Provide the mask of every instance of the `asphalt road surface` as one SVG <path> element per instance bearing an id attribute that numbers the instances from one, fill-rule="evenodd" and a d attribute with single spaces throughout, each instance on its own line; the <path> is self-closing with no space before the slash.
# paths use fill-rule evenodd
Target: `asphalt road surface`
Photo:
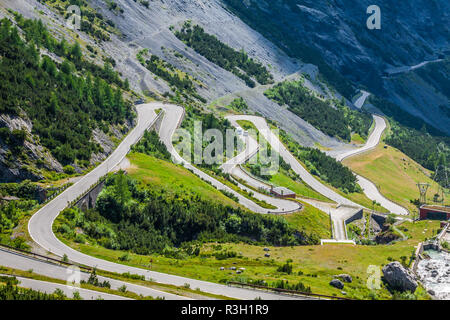
<path id="1" fill-rule="evenodd" d="M 374 128 L 368 138 L 366 143 L 362 147 L 354 149 L 335 155 L 336 161 L 342 161 L 346 158 L 368 151 L 375 148 L 379 144 L 383 133 L 387 126 L 384 118 L 377 115 L 373 115 L 374 123 L 375 123 Z"/>
<path id="2" fill-rule="evenodd" d="M 236 121 L 239 120 L 244 120 L 252 122 L 260 133 L 272 147 L 273 149 L 278 151 L 283 160 L 290 164 L 292 169 L 299 175 L 304 182 L 316 191 L 333 201 L 339 204 L 360 208 L 361 206 L 346 198 L 340 195 L 320 182 L 309 173 L 283 145 L 278 138 L 270 129 L 265 119 L 257 116 L 243 115 L 229 116 L 228 119 Z"/>
<path id="3" fill-rule="evenodd" d="M 248 185 L 257 189 L 261 188 L 266 191 L 271 190 L 261 183 L 258 183 L 258 180 L 254 179 L 247 174 L 239 167 L 258 153 L 260 147 L 258 142 L 249 134 L 245 135 L 243 134 L 244 130 L 232 117 L 226 117 L 234 127 L 242 132 L 238 137 L 240 139 L 244 142 L 245 148 L 241 153 L 225 162 L 220 168 L 223 172 L 231 174 L 238 178 L 242 178 Z M 238 182 L 238 186 L 242 189 L 252 193 L 256 199 L 265 201 L 265 202 L 277 207 L 277 209 L 273 209 L 267 210 L 268 213 L 275 214 L 283 214 L 297 211 L 301 209 L 301 207 L 297 202 L 273 197 L 262 193 L 257 192 L 245 186 Z"/>
<path id="4" fill-rule="evenodd" d="M 82 288 L 74 287 L 62 284 L 37 280 L 26 278 L 20 277 L 16 277 L 17 280 L 19 280 L 18 286 L 24 288 L 32 289 L 38 291 L 49 294 L 53 293 L 58 289 L 62 291 L 67 298 L 73 298 L 75 292 L 78 292 L 80 297 L 84 300 L 132 300 L 132 299 L 125 297 L 92 290 Z"/>
<path id="5" fill-rule="evenodd" d="M 8 251 L 0 248 L 0 265 L 24 271 L 33 270 L 33 273 L 45 276 L 52 278 L 66 281 L 70 275 L 70 271 L 67 267 L 58 265 L 18 253 Z M 129 291 L 146 296 L 150 296 L 154 298 L 160 297 L 169 300 L 185 300 L 189 298 L 157 290 L 144 286 L 134 284 L 110 278 L 97 275 L 100 282 L 107 281 L 111 284 L 111 289 L 117 289 L 125 285 Z M 80 272 L 80 280 L 88 281 L 90 274 L 85 272 Z"/>
<path id="6" fill-rule="evenodd" d="M 363 207 L 341 196 L 320 182 L 311 175 L 283 145 L 276 135 L 271 131 L 265 119 L 257 116 L 239 115 L 226 117 L 235 128 L 241 128 L 237 123 L 238 120 L 244 120 L 252 122 L 260 133 L 272 147 L 272 150 L 276 150 L 285 161 L 290 164 L 292 169 L 300 176 L 303 181 L 315 190 L 326 197 L 334 201 L 338 204 L 338 208 L 319 202 L 307 199 L 302 199 L 306 202 L 330 215 L 332 219 L 334 227 L 333 237 L 338 240 L 343 240 L 347 239 L 344 225 L 344 221 L 359 211 Z M 240 178 L 244 180 L 250 185 L 257 188 L 267 188 L 267 185 L 251 176 L 239 167 L 228 165 L 227 169 Z M 256 142 L 250 140 L 250 145 L 254 145 Z M 240 160 L 246 159 L 241 157 Z"/>
<path id="7" fill-rule="evenodd" d="M 391 212 L 400 215 L 407 215 L 409 214 L 408 210 L 401 206 L 388 199 L 381 194 L 375 184 L 366 178 L 356 174 L 358 183 L 362 188 L 364 193 L 369 199 L 374 200 L 381 204 L 381 206 L 387 209 Z M 374 123 L 375 123 L 374 128 L 372 132 L 369 136 L 365 145 L 359 148 L 348 151 L 335 155 L 334 156 L 337 161 L 342 161 L 346 158 L 360 154 L 368 151 L 373 149 L 380 143 L 382 135 L 387 126 L 384 118 L 377 115 L 373 115 Z"/>

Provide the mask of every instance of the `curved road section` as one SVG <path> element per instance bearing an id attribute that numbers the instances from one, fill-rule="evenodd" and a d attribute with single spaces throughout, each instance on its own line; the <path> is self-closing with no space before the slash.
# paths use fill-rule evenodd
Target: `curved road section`
<path id="1" fill-rule="evenodd" d="M 366 152 L 373 149 L 380 143 L 382 135 L 387 126 L 384 118 L 377 115 L 373 115 L 374 123 L 374 129 L 369 136 L 365 145 L 359 148 L 348 151 L 335 155 L 334 156 L 337 161 L 342 161 L 347 158 L 353 156 Z M 370 199 L 376 201 L 381 204 L 381 206 L 387 209 L 391 212 L 400 215 L 407 215 L 409 214 L 408 210 L 401 206 L 393 202 L 382 195 L 379 191 L 375 184 L 369 180 L 359 175 L 356 175 L 358 183 L 361 187 L 366 196 Z"/>
<path id="2" fill-rule="evenodd" d="M 245 150 L 233 158 L 230 159 L 219 168 L 225 173 L 231 174 L 235 177 L 243 179 L 250 186 L 259 190 L 271 190 L 267 186 L 261 183 L 257 180 L 250 177 L 239 167 L 251 158 L 256 155 L 259 149 L 259 144 L 252 136 L 243 134 L 244 130 L 232 117 L 226 117 L 230 122 L 241 134 L 238 135 L 240 140 L 244 142 L 245 146 Z M 275 214 L 280 214 L 294 212 L 300 210 L 301 208 L 300 204 L 294 201 L 287 200 L 271 197 L 253 190 L 245 186 L 238 182 L 238 187 L 252 193 L 255 198 L 266 202 L 276 207 L 276 210 L 267 210 L 268 213 Z"/>
<path id="3" fill-rule="evenodd" d="M 55 292 L 55 290 L 61 290 L 64 295 L 69 298 L 73 297 L 75 292 L 78 292 L 81 299 L 86 300 L 133 300 L 130 298 L 87 289 L 75 287 L 68 286 L 68 285 L 51 282 L 36 280 L 28 278 L 18 277 L 15 278 L 19 281 L 18 287 L 32 289 L 36 291 L 44 292 L 48 294 L 51 294 Z"/>
<path id="4" fill-rule="evenodd" d="M 239 183 L 238 186 L 242 189 L 251 192 L 256 199 L 265 201 L 278 209 L 267 209 L 260 206 L 251 200 L 222 183 L 216 179 L 210 176 L 180 156 L 172 144 L 172 138 L 184 115 L 184 108 L 177 106 L 171 105 L 163 108 L 166 113 L 161 126 L 160 137 L 167 147 L 172 156 L 172 160 L 177 164 L 181 164 L 186 168 L 190 170 L 202 179 L 212 184 L 216 189 L 225 191 L 232 194 L 239 199 L 239 203 L 254 212 L 264 214 L 281 214 L 298 210 L 300 207 L 296 202 L 279 199 L 276 199 L 249 189 Z M 251 144 L 249 148 L 248 145 L 245 150 L 222 166 L 222 170 L 227 172 L 225 168 L 230 167 L 232 163 L 240 163 L 246 159 L 247 155 L 252 153 L 255 144 Z"/>
<path id="5" fill-rule="evenodd" d="M 290 164 L 292 169 L 298 174 L 303 181 L 316 191 L 338 204 L 337 209 L 328 203 L 327 204 L 310 199 L 302 199 L 307 203 L 329 214 L 333 222 L 333 235 L 336 240 L 343 240 L 347 239 L 344 225 L 344 221 L 348 218 L 356 214 L 363 207 L 358 204 L 351 201 L 343 197 L 313 177 L 283 145 L 277 136 L 272 132 L 265 119 L 257 116 L 243 115 L 235 115 L 226 117 L 235 128 L 241 128 L 237 123 L 238 120 L 244 120 L 252 122 L 260 133 L 271 146 L 273 150 L 276 150 L 285 161 Z M 243 162 L 238 163 L 227 167 L 234 175 L 244 180 L 250 185 L 256 188 L 268 189 L 266 184 L 251 176 L 239 166 L 235 166 Z M 250 142 L 252 146 L 256 142 Z M 240 160 L 244 160 L 243 156 Z"/>
<path id="6" fill-rule="evenodd" d="M 374 128 L 372 132 L 369 136 L 365 145 L 359 148 L 344 152 L 335 156 L 337 161 L 342 161 L 346 158 L 368 151 L 374 148 L 378 145 L 381 140 L 382 135 L 387 126 L 384 118 L 377 115 L 373 115 L 374 123 Z"/>
<path id="7" fill-rule="evenodd" d="M 11 252 L 0 248 L 0 257 L 1 265 L 8 267 L 25 271 L 29 270 L 33 270 L 33 274 L 37 274 L 56 279 L 67 281 L 68 275 L 68 271 L 66 267 L 58 265 L 15 252 Z M 135 284 L 115 279 L 105 277 L 98 275 L 97 277 L 100 282 L 107 281 L 110 283 L 112 289 L 116 290 L 125 285 L 128 291 L 141 295 L 156 298 L 160 297 L 166 300 L 190 300 L 189 298 L 158 290 L 145 286 Z M 90 273 L 80 271 L 80 280 L 89 281 Z"/>
<path id="8" fill-rule="evenodd" d="M 171 142 L 172 135 L 183 119 L 184 111 L 182 107 L 160 103 L 151 103 L 137 106 L 138 122 L 136 126 L 125 138 L 112 154 L 101 164 L 33 215 L 28 224 L 29 234 L 36 243 L 48 251 L 60 257 L 66 254 L 69 260 L 103 270 L 118 273 L 128 273 L 142 275 L 157 282 L 181 286 L 189 284 L 191 288 L 198 288 L 202 291 L 240 299 L 253 299 L 257 298 L 268 299 L 298 299 L 300 298 L 234 287 L 172 275 L 161 273 L 124 265 L 100 259 L 84 254 L 69 247 L 56 238 L 52 230 L 53 222 L 61 211 L 67 206 L 68 202 L 74 200 L 96 182 L 101 177 L 118 165 L 123 160 L 133 144 L 139 140 L 156 118 L 156 109 L 163 109 L 165 113 L 160 133 L 161 139 L 165 142 L 175 159 L 182 163 L 201 177 L 226 190 L 232 192 L 232 190 L 185 161 L 174 149 Z M 255 207 L 256 212 L 267 211 L 246 198 L 233 191 L 244 203 Z"/>
<path id="9" fill-rule="evenodd" d="M 257 116 L 244 115 L 226 117 L 233 123 L 238 120 L 244 120 L 252 122 L 260 133 L 272 147 L 273 149 L 278 151 L 283 160 L 290 164 L 292 169 L 300 176 L 303 181 L 316 191 L 333 201 L 339 204 L 353 207 L 362 208 L 360 205 L 340 195 L 320 182 L 301 165 L 297 160 L 284 146 L 276 135 L 270 129 L 265 119 Z"/>

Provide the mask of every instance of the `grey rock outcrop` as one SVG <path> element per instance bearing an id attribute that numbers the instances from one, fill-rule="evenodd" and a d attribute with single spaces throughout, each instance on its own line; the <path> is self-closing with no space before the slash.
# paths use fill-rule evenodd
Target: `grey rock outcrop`
<path id="1" fill-rule="evenodd" d="M 418 284 L 414 278 L 413 274 L 407 269 L 402 266 L 399 262 L 395 261 L 387 265 L 382 269 L 385 281 L 392 289 L 401 291 L 402 292 L 408 291 L 415 292 L 416 288 L 417 288 Z"/>
<path id="2" fill-rule="evenodd" d="M 9 182 L 19 182 L 27 179 L 35 181 L 44 178 L 39 169 L 46 169 L 51 171 L 60 172 L 64 171 L 61 164 L 52 156 L 48 150 L 41 146 L 37 137 L 32 134 L 32 122 L 24 115 L 18 116 L 14 116 L 6 114 L 0 114 L 0 128 L 6 128 L 10 131 L 17 130 L 22 130 L 26 132 L 26 137 L 22 147 L 24 151 L 20 153 L 25 156 L 18 157 L 7 143 L 0 138 L 0 183 Z"/>
<path id="3" fill-rule="evenodd" d="M 343 289 L 344 287 L 344 286 L 343 282 L 337 279 L 332 279 L 334 280 L 331 280 L 329 284 L 334 287 L 339 289 Z"/>
<path id="4" fill-rule="evenodd" d="M 345 282 L 350 283 L 352 282 L 352 277 L 350 275 L 346 274 L 342 274 L 338 275 L 335 277 Z"/>
<path id="5" fill-rule="evenodd" d="M 247 6 L 238 1 L 222 0 L 244 15 L 247 21 L 251 21 L 263 35 L 271 35 L 275 44 L 295 50 L 297 44 L 313 48 L 324 61 L 349 78 L 370 88 L 371 93 L 384 96 L 401 107 L 405 111 L 420 117 L 437 128 L 449 134 L 448 117 L 440 106 L 448 106 L 448 89 L 445 91 L 443 84 L 448 82 L 449 78 L 445 71 L 450 62 L 446 61 L 425 64 L 426 61 L 437 61 L 447 55 L 450 47 L 448 33 L 450 2 L 446 0 L 437 0 L 432 2 L 420 0 L 401 1 L 385 0 L 378 1 L 377 5 L 381 8 L 383 37 L 379 37 L 365 26 L 365 14 L 370 2 L 344 0 L 340 1 L 308 0 L 265 0 L 251 1 L 253 5 Z M 278 30 L 279 37 L 274 36 L 269 30 Z M 383 48 L 383 54 L 379 54 L 379 48 Z M 405 72 L 393 74 L 401 69 Z M 414 14 L 402 14 L 405 12 L 414 12 Z"/>

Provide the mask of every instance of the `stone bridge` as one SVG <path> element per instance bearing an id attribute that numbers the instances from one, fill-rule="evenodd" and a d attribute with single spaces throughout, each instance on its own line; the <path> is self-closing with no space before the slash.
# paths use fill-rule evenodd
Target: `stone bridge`
<path id="1" fill-rule="evenodd" d="M 92 188 L 72 205 L 79 208 L 84 211 L 95 207 L 98 196 L 103 189 L 106 179 L 98 180 L 98 183 L 91 187 Z M 164 111 L 161 111 L 157 116 L 148 129 L 148 130 L 152 131 L 153 130 L 159 132 L 161 127 L 162 121 L 164 115 Z"/>

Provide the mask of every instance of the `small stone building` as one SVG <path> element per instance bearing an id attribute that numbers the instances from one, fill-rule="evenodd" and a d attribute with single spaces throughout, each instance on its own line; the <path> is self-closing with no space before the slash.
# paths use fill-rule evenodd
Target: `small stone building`
<path id="1" fill-rule="evenodd" d="M 296 193 L 287 188 L 283 187 L 272 187 L 270 191 L 271 194 L 279 198 L 291 198 L 295 199 L 296 197 Z"/>

